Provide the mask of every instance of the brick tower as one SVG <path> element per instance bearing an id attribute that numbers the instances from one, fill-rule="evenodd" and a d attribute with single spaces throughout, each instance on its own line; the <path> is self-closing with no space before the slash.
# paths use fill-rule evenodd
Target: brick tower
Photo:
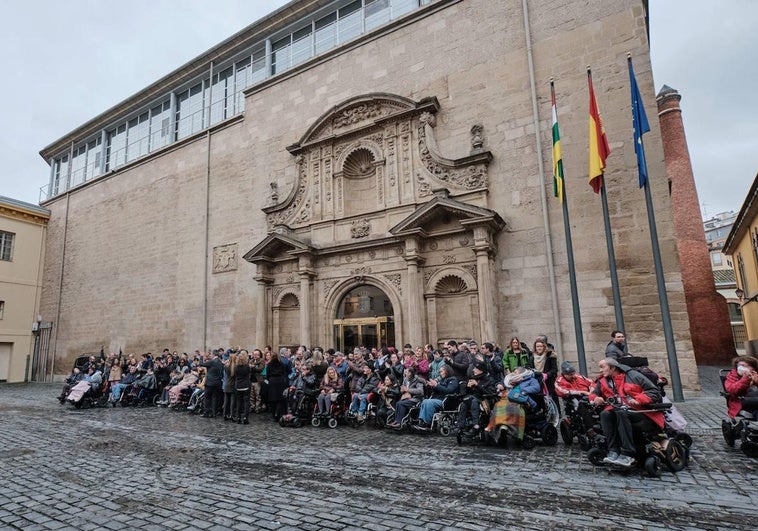
<path id="1" fill-rule="evenodd" d="M 656 97 L 666 166 L 671 192 L 671 206 L 675 228 L 677 245 L 694 353 L 697 363 L 703 365 L 726 365 L 736 355 L 726 300 L 716 290 L 700 212 L 700 205 L 695 183 L 679 103 L 682 96 L 675 90 L 665 84 Z"/>

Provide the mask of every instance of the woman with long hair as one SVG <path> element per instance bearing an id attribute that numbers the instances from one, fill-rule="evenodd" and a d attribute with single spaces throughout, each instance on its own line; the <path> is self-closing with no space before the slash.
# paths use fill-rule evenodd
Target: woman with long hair
<path id="1" fill-rule="evenodd" d="M 249 424 L 248 417 L 250 405 L 250 387 L 251 383 L 249 362 L 247 350 L 241 350 L 236 357 L 234 372 L 234 385 L 235 393 L 233 418 L 236 418 L 238 424 Z"/>
<path id="2" fill-rule="evenodd" d="M 223 391 L 224 393 L 223 412 L 224 421 L 231 420 L 234 409 L 234 399 L 236 362 L 237 354 L 231 353 L 227 359 L 223 361 L 224 367 Z"/>

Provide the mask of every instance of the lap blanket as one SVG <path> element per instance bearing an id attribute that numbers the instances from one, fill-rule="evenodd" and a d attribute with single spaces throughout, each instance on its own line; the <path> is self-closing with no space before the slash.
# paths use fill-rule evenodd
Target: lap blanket
<path id="1" fill-rule="evenodd" d="M 76 402 L 82 399 L 83 395 L 90 390 L 90 383 L 86 381 L 79 381 L 72 389 L 66 399 Z"/>
<path id="2" fill-rule="evenodd" d="M 500 426 L 505 426 L 509 428 L 509 431 L 515 432 L 517 440 L 522 440 L 524 435 L 526 416 L 524 408 L 519 404 L 509 401 L 506 396 L 497 402 L 490 417 L 490 421 L 486 429 L 492 434 L 495 439 L 499 438 L 499 430 L 494 429 Z"/>

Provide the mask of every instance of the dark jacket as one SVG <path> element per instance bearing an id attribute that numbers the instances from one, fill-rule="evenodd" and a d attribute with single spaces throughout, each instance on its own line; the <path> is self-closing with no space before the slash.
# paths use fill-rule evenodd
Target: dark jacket
<path id="1" fill-rule="evenodd" d="M 217 358 L 211 358 L 211 359 L 201 364 L 201 366 L 207 368 L 205 384 L 206 388 L 211 387 L 222 387 L 222 382 L 224 367 L 222 362 Z"/>
<path id="2" fill-rule="evenodd" d="M 268 381 L 268 398 L 270 402 L 277 402 L 284 399 L 283 394 L 288 386 L 288 371 L 285 365 L 280 360 L 271 360 L 266 366 L 266 377 Z"/>
<path id="3" fill-rule="evenodd" d="M 619 346 L 615 341 L 611 340 L 608 344 L 605 351 L 605 356 L 616 359 L 626 356 L 626 345 L 624 342 L 623 348 L 619 347 Z"/>
<path id="4" fill-rule="evenodd" d="M 442 399 L 446 396 L 458 393 L 459 389 L 459 383 L 456 377 L 452 376 L 449 376 L 445 378 L 437 381 L 437 385 L 434 387 L 430 387 L 431 391 L 431 395 L 430 398 Z"/>
<path id="5" fill-rule="evenodd" d="M 611 378 L 600 377 L 597 382 L 589 397 L 590 401 L 598 397 L 606 399 L 613 397 L 617 398 L 622 404 L 628 404 L 628 399 L 634 399 L 639 405 L 632 409 L 644 409 L 647 404 L 660 403 L 662 398 L 659 388 L 650 381 L 646 376 L 635 370 L 630 370 L 616 374 Z M 664 417 L 661 411 L 643 413 L 660 427 L 664 426 Z M 604 409 L 612 409 L 611 404 Z"/>
<path id="6" fill-rule="evenodd" d="M 250 387 L 251 381 L 250 377 L 251 373 L 249 365 L 245 364 L 241 365 L 236 365 L 235 370 L 234 379 L 235 385 L 234 387 L 236 391 L 241 391 L 248 390 Z"/>
<path id="7" fill-rule="evenodd" d="M 367 376 L 363 375 L 357 380 L 355 387 L 355 392 L 361 394 L 367 394 L 375 391 L 379 383 L 379 377 L 373 373 L 371 373 Z"/>
<path id="8" fill-rule="evenodd" d="M 459 350 L 455 354 L 451 361 L 451 365 L 453 369 L 455 377 L 460 381 L 467 379 L 469 367 L 471 366 L 475 359 L 469 351 Z"/>
<path id="9" fill-rule="evenodd" d="M 496 386 L 495 381 L 491 376 L 486 373 L 482 373 L 479 377 L 475 377 L 469 378 L 477 381 L 476 386 L 470 387 L 466 386 L 466 395 L 472 395 L 479 399 L 483 399 L 486 396 L 496 394 Z"/>

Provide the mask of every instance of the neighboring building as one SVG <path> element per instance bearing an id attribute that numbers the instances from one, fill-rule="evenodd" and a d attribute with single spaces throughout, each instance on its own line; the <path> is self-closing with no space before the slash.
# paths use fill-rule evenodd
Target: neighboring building
<path id="1" fill-rule="evenodd" d="M 712 268 L 714 271 L 719 270 L 732 270 L 733 268 L 729 257 L 723 254 L 723 246 L 737 216 L 737 214 L 732 211 L 718 214 L 704 221 L 703 226 L 706 240 L 710 254 Z"/>
<path id="2" fill-rule="evenodd" d="M 693 349 L 698 364 L 719 365 L 727 363 L 736 354 L 726 299 L 717 292 L 711 266 L 711 258 L 700 213 L 699 202 L 686 139 L 680 104 L 681 97 L 675 89 L 664 85 L 657 97 L 658 111 L 667 173 L 671 189 L 671 205 L 676 237 L 676 244 L 682 275 Z"/>
<path id="3" fill-rule="evenodd" d="M 50 211 L 39 206 L 0 196 L 0 381 L 21 382 L 31 378 L 33 357 L 35 350 L 35 338 L 39 337 L 40 325 L 39 313 L 46 234 Z"/>
<path id="4" fill-rule="evenodd" d="M 735 293 L 737 286 L 731 257 L 723 253 L 723 246 L 737 216 L 735 212 L 731 211 L 714 215 L 703 222 L 703 226 L 709 251 L 716 289 L 726 300 L 733 337 L 736 349 L 744 349 L 744 345 L 747 338 L 739 300 Z"/>
<path id="5" fill-rule="evenodd" d="M 625 53 L 631 51 L 652 126 L 645 140 L 650 175 L 664 176 L 663 151 L 654 108 L 645 1 L 496 2 L 491 0 L 298 0 L 290 3 L 46 147 L 40 154 L 51 164 L 50 196 L 43 204 L 52 210 L 43 296 L 43 315 L 57 322 L 53 335 L 57 374 L 65 371 L 76 354 L 108 345 L 111 350 L 144 351 L 170 346 L 185 350 L 212 345 L 320 345 L 339 348 L 474 338 L 505 343 L 515 333 L 528 340 L 545 332 L 564 358 L 577 360 L 561 208 L 552 196 L 549 78 L 556 80 L 579 288 L 589 367 L 602 357 L 614 320 L 600 199 L 587 184 L 587 63 L 593 66 L 594 86 L 612 148 L 606 177 L 626 327 L 632 351 L 646 354 L 657 371 L 668 373 L 644 197 L 637 184 Z M 651 179 L 682 380 L 686 388 L 698 387 L 693 357 L 666 179 Z"/>
<path id="6" fill-rule="evenodd" d="M 736 282 L 737 286 L 736 295 L 740 304 L 741 315 L 744 323 L 746 333 L 745 346 L 747 353 L 754 355 L 758 354 L 758 200 L 758 175 L 757 175 L 737 216 L 723 246 L 723 252 L 731 258 L 736 274 Z"/>

